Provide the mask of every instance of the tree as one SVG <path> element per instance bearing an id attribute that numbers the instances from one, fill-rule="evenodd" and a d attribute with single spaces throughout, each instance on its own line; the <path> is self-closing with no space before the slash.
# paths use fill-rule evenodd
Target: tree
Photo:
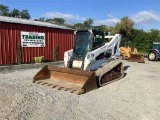
<path id="1" fill-rule="evenodd" d="M 65 19 L 61 18 L 55 18 L 52 20 L 56 23 L 54 24 L 63 25 L 65 24 Z"/>
<path id="2" fill-rule="evenodd" d="M 52 18 L 54 19 L 50 18 L 47 18 L 46 21 L 47 22 L 59 25 L 65 25 L 65 21 L 66 23 L 65 19 L 61 18 Z"/>
<path id="3" fill-rule="evenodd" d="M 19 10 L 14 8 L 11 12 L 10 15 L 12 17 L 20 18 L 20 11 Z"/>
<path id="4" fill-rule="evenodd" d="M 133 50 L 134 47 L 137 48 L 138 51 L 146 51 L 148 48 L 147 44 L 148 46 L 148 37 L 146 36 L 148 36 L 146 32 L 142 30 L 133 29 L 132 35 L 132 39 L 128 41 L 128 46 L 130 46 Z"/>
<path id="5" fill-rule="evenodd" d="M 120 31 L 119 32 L 123 35 L 127 37 L 131 37 L 132 36 L 132 32 L 134 23 L 134 21 L 133 21 L 127 17 L 123 17 L 121 20 L 120 27 Z"/>
<path id="6" fill-rule="evenodd" d="M 73 28 L 73 25 L 67 23 L 63 26 L 65 26 L 69 28 Z"/>
<path id="7" fill-rule="evenodd" d="M 0 15 L 3 16 L 9 16 L 9 7 L 2 4 L 0 4 Z"/>
<path id="8" fill-rule="evenodd" d="M 114 34 L 118 34 L 116 33 L 120 34 L 121 32 L 121 23 L 119 22 L 115 25 L 114 29 L 112 29 Z"/>
<path id="9" fill-rule="evenodd" d="M 31 18 L 29 12 L 28 14 L 28 10 L 22 10 L 20 14 L 20 17 L 24 19 L 30 19 Z"/>
<path id="10" fill-rule="evenodd" d="M 36 21 L 40 21 L 45 22 L 45 18 L 43 17 L 42 17 L 38 19 L 33 19 Z"/>
<path id="11" fill-rule="evenodd" d="M 160 42 L 160 30 L 151 29 L 148 33 L 148 37 L 147 35 L 149 48 L 150 50 L 152 47 L 153 42 Z"/>
<path id="12" fill-rule="evenodd" d="M 0 15 L 3 16 L 7 16 L 19 18 L 30 19 L 31 18 L 29 12 L 28 14 L 28 10 L 22 10 L 21 12 L 17 9 L 14 8 L 10 13 L 9 7 L 2 4 L 0 4 Z"/>
<path id="13" fill-rule="evenodd" d="M 108 29 L 106 25 L 101 25 L 97 26 L 93 26 L 94 29 L 101 30 L 105 32 L 108 32 Z"/>
<path id="14" fill-rule="evenodd" d="M 116 34 L 115 29 L 115 27 L 114 26 L 110 26 L 108 29 L 108 31 L 110 34 L 111 35 L 115 35 Z"/>
<path id="15" fill-rule="evenodd" d="M 131 40 L 133 36 L 131 35 L 133 35 L 132 32 L 133 32 L 134 20 L 133 22 L 130 18 L 129 20 L 129 17 L 123 17 L 120 22 L 118 22 L 115 26 L 115 30 L 113 31 L 122 35 L 122 39 L 121 44 L 122 46 L 126 46 L 129 40 Z"/>
<path id="16" fill-rule="evenodd" d="M 92 20 L 94 19 L 89 18 L 83 22 L 84 27 L 87 29 L 91 29 L 92 26 L 94 21 Z"/>
<path id="17" fill-rule="evenodd" d="M 52 22 L 54 20 L 50 18 L 48 18 L 44 21 L 48 22 Z"/>
<path id="18" fill-rule="evenodd" d="M 81 23 L 77 23 L 75 24 L 74 24 L 72 28 L 77 30 L 84 29 L 84 25 Z"/>

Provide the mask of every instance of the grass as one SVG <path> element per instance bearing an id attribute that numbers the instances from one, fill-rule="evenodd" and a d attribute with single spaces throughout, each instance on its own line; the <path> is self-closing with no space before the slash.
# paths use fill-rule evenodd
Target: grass
<path id="1" fill-rule="evenodd" d="M 148 52 L 137 51 L 139 52 L 137 53 L 144 56 L 148 56 Z"/>

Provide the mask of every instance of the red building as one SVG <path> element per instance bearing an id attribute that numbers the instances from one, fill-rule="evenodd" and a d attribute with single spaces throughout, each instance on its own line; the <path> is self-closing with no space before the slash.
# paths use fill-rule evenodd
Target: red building
<path id="1" fill-rule="evenodd" d="M 63 26 L 60 26 L 53 24 L 45 22 L 36 21 L 23 19 L 15 18 L 0 16 L 0 65 L 15 64 L 19 63 L 18 62 L 17 55 L 18 57 L 17 50 L 18 44 L 21 44 L 22 48 L 21 54 L 22 52 L 21 61 L 23 63 L 28 63 L 33 61 L 33 57 L 44 56 L 44 60 L 47 61 L 53 61 L 54 59 L 54 46 L 57 45 L 58 47 L 58 59 L 63 61 L 64 53 L 67 50 L 72 49 L 73 45 L 74 37 L 74 31 L 71 29 L 67 28 Z M 38 46 L 38 44 L 44 42 L 41 46 Z M 24 34 L 24 33 L 29 34 L 29 36 L 25 35 Z M 34 42 L 35 44 L 36 42 L 35 46 L 32 46 Z M 22 38 L 23 39 L 25 40 L 23 42 Z M 38 35 L 42 34 L 41 35 L 41 36 Z"/>

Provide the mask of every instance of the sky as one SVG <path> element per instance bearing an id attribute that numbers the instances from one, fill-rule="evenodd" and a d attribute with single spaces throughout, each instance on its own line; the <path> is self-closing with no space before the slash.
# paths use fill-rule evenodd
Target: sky
<path id="1" fill-rule="evenodd" d="M 91 17 L 94 21 L 94 25 L 100 25 L 113 26 L 118 22 L 120 22 L 121 18 L 125 16 L 129 17 L 131 19 L 135 22 L 134 28 L 138 29 L 142 29 L 146 31 L 150 30 L 151 29 L 156 29 L 160 30 L 160 0 L 0 0 L 0 4 L 6 5 L 7 6 L 12 10 L 15 8 L 21 10 L 27 9 L 30 15 L 31 15 L 31 19 L 36 19 L 41 17 L 50 18 L 64 18 L 68 23 L 72 24 L 79 23 L 77 22 L 83 23 L 83 21 Z"/>

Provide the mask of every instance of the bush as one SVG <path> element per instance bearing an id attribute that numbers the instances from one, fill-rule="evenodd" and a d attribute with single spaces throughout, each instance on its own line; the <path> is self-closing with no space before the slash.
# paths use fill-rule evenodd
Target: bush
<path id="1" fill-rule="evenodd" d="M 54 61 L 57 61 L 58 57 L 58 45 L 55 45 L 54 48 Z"/>
<path id="2" fill-rule="evenodd" d="M 44 56 L 41 56 L 37 57 L 33 57 L 33 63 L 42 63 L 44 60 Z"/>
<path id="3" fill-rule="evenodd" d="M 22 51 L 22 48 L 20 43 L 18 43 L 17 48 L 17 56 L 18 64 L 21 64 Z"/>

